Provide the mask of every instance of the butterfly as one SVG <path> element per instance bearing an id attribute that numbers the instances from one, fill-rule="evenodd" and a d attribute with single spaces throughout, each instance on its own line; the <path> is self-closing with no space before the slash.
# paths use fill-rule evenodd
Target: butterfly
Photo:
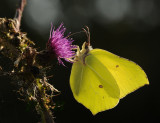
<path id="1" fill-rule="evenodd" d="M 70 85 L 73 95 L 76 100 L 87 108 L 91 111 L 93 115 L 97 114 L 99 112 L 114 108 L 119 102 L 119 100 L 126 96 L 128 94 L 149 83 L 148 79 L 145 73 L 140 66 L 133 62 L 127 59 L 123 58 L 105 50 L 101 49 L 93 49 L 90 44 L 90 34 L 89 29 L 87 26 L 87 30 L 83 29 L 86 33 L 88 37 L 88 42 L 84 42 L 81 51 L 78 47 L 74 60 L 75 62 L 73 63 L 70 78 Z"/>

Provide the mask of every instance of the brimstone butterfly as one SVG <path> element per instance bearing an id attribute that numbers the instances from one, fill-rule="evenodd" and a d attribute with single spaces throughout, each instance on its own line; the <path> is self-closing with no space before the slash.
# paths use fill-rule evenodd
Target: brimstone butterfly
<path id="1" fill-rule="evenodd" d="M 90 44 L 89 40 L 87 44 L 85 41 L 80 51 L 78 47 L 76 56 L 72 67 L 70 79 L 70 84 L 74 97 L 78 102 L 82 104 L 91 111 L 93 115 L 97 114 L 99 112 L 107 110 L 115 107 L 118 103 L 120 99 L 124 97 L 128 94 L 145 85 L 145 84 L 149 84 L 149 82 L 145 73 L 140 66 L 139 66 L 135 63 L 124 58 L 122 58 L 116 55 L 105 50 L 99 49 L 92 49 L 90 45 Z M 88 35 L 88 37 L 90 37 L 89 33 L 90 32 L 85 30 L 85 31 Z"/>

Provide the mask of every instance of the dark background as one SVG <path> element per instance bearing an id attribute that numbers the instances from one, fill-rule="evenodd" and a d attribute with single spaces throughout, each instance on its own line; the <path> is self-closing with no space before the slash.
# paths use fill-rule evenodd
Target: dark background
<path id="1" fill-rule="evenodd" d="M 27 32 L 28 36 L 36 43 L 38 50 L 45 48 L 45 45 L 49 36 L 50 24 L 52 21 L 56 28 L 62 21 L 67 29 L 67 32 L 79 32 L 85 25 L 89 26 L 91 34 L 91 43 L 94 48 L 99 48 L 104 49 L 134 61 L 142 67 L 146 73 L 150 82 L 150 86 L 145 86 L 130 94 L 120 101 L 117 107 L 113 109 L 99 113 L 95 116 L 92 116 L 91 112 L 80 104 L 75 101 L 71 92 L 69 84 L 69 78 L 72 64 L 64 62 L 67 67 L 59 65 L 49 71 L 49 75 L 53 75 L 55 76 L 49 80 L 56 88 L 62 92 L 62 94 L 54 99 L 60 107 L 56 109 L 54 115 L 56 118 L 56 123 L 116 123 L 121 122 L 125 123 L 154 122 L 160 122 L 160 100 L 159 61 L 159 49 L 160 45 L 158 43 L 160 40 L 160 1 L 156 0 L 66 0 L 28 0 L 28 3 L 24 11 L 24 17 L 23 15 L 21 30 Z M 40 120 L 33 107 L 17 99 L 14 91 L 9 79 L 6 77 L 0 77 L 0 123 L 34 123 Z M 15 10 L 17 6 L 18 0 L 0 0 L 0 17 L 14 18 Z M 75 39 L 74 44 L 81 45 L 87 39 L 84 33 L 71 36 Z M 1 67 L 7 67 L 7 59 L 0 58 Z"/>

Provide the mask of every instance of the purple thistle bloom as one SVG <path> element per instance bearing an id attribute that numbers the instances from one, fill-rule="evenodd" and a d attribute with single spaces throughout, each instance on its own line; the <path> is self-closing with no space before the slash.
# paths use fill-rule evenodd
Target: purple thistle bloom
<path id="1" fill-rule="evenodd" d="M 53 25 L 51 24 L 50 36 L 48 42 L 47 47 L 49 50 L 50 51 L 54 53 L 57 58 L 59 62 L 59 63 L 64 65 L 61 59 L 62 58 L 69 62 L 71 62 L 73 59 L 75 55 L 75 51 L 73 51 L 71 50 L 76 48 L 76 46 L 72 45 L 73 40 L 70 38 L 64 37 L 64 32 L 66 31 L 66 27 L 65 29 L 62 22 L 61 25 L 56 29 L 57 30 L 53 29 Z"/>

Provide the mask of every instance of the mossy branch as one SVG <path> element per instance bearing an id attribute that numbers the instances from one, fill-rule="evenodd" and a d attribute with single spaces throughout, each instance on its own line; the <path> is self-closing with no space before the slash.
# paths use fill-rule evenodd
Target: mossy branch
<path id="1" fill-rule="evenodd" d="M 42 120 L 42 122 L 47 123 L 54 123 L 53 116 L 53 115 L 50 109 L 52 109 L 55 105 L 52 100 L 54 93 L 59 93 L 59 91 L 55 89 L 52 85 L 49 84 L 47 79 L 46 74 L 47 67 L 51 65 L 54 58 L 45 48 L 43 51 L 38 51 L 32 47 L 36 44 L 27 37 L 27 33 L 23 32 L 20 31 L 20 27 L 22 15 L 24 7 L 26 4 L 26 0 L 21 0 L 19 8 L 17 8 L 15 17 L 14 19 L 0 18 L 0 53 L 4 56 L 12 60 L 13 64 L 12 76 L 17 80 L 16 87 L 17 85 L 20 89 L 16 91 L 22 94 L 26 101 L 35 101 L 36 103 L 36 107 L 37 111 L 41 114 Z M 3 67 L 4 66 L 0 67 L 1 71 L 3 71 Z M 47 93 L 50 92 L 52 93 Z"/>

